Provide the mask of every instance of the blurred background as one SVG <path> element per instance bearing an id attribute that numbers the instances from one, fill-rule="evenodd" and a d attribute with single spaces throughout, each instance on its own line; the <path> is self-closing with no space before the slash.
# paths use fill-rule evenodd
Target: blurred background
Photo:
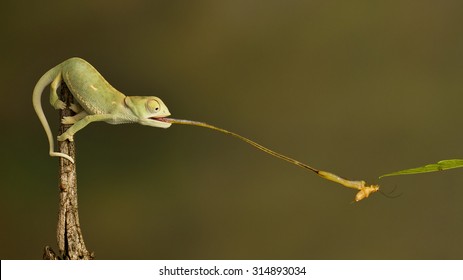
<path id="1" fill-rule="evenodd" d="M 262 153 L 231 137 L 201 128 L 174 125 L 166 130 L 137 125 L 114 126 L 104 123 L 93 123 L 76 135 L 80 220 L 87 247 L 101 259 L 463 259 L 463 170 L 379 179 L 381 174 L 462 156 L 463 134 L 460 127 L 462 101 L 463 37 L 463 2 L 459 1 L 206 1 L 43 1 L 5 0 L 0 11 L 1 59 L 0 73 L 1 103 L 0 259 L 40 259 L 45 245 L 55 248 L 58 204 L 58 159 L 49 157 L 46 136 L 31 104 L 32 89 L 42 74 L 65 59 L 75 56 L 82 57 L 94 65 L 113 86 L 128 95 L 156 95 L 163 99 L 174 117 L 208 122 L 238 133 L 317 168 L 347 177 L 380 184 L 383 191 L 402 195 L 394 200 L 377 194 L 359 203 L 352 203 L 355 192 Z M 42 102 L 56 135 L 59 115 L 49 106 L 47 89 Z"/>

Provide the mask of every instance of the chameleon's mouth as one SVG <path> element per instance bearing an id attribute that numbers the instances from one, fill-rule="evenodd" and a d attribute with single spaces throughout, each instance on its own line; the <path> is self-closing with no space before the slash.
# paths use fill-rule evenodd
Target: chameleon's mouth
<path id="1" fill-rule="evenodd" d="M 171 119 L 164 117 L 152 117 L 151 119 L 155 120 L 156 121 L 167 123 L 171 124 L 171 122 L 172 124 Z"/>
<path id="2" fill-rule="evenodd" d="M 155 123 L 157 125 L 153 125 L 162 128 L 167 128 L 171 126 L 172 124 L 173 123 L 169 122 L 167 118 L 163 117 L 150 117 L 151 122 Z"/>

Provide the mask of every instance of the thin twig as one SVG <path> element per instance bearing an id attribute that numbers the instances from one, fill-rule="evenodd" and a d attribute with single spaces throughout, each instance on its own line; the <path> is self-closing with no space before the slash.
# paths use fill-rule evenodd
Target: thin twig
<path id="1" fill-rule="evenodd" d="M 60 197 L 57 232 L 57 239 L 59 251 L 58 257 L 48 245 L 44 250 L 44 259 L 68 259 L 72 260 L 85 259 L 93 259 L 94 255 L 88 251 L 85 245 L 79 222 L 77 195 L 77 181 L 76 164 L 71 163 L 69 160 L 59 157 L 60 182 L 59 187 L 60 193 Z M 73 100 L 73 96 L 63 81 L 61 85 L 60 97 L 67 105 L 65 109 L 60 111 L 60 120 L 65 116 L 70 116 L 73 114 L 69 107 Z M 67 140 L 63 142 L 59 142 L 59 151 L 69 155 L 75 160 L 75 143 Z M 60 134 L 66 131 L 71 125 L 60 124 Z"/>

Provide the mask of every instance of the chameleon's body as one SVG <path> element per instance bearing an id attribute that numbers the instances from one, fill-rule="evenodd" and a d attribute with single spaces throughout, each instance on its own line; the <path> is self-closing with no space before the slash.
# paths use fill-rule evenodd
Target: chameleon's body
<path id="1" fill-rule="evenodd" d="M 156 127 L 167 128 L 172 124 L 156 120 L 158 118 L 165 117 L 170 115 L 169 111 L 161 99 L 151 96 L 126 96 L 111 86 L 94 67 L 84 60 L 80 58 L 70 58 L 50 70 L 43 75 L 37 83 L 33 92 L 33 106 L 44 128 L 48 138 L 50 149 L 50 156 L 56 156 L 65 158 L 73 162 L 72 158 L 65 154 L 54 151 L 54 141 L 50 127 L 43 112 L 41 104 L 41 95 L 46 86 L 50 85 L 50 103 L 56 109 L 65 109 L 65 103 L 59 99 L 57 91 L 63 79 L 78 104 L 72 104 L 71 109 L 77 114 L 71 117 L 66 117 L 62 119 L 62 124 L 73 124 L 67 131 L 58 137 L 58 141 L 73 140 L 74 134 L 91 122 L 102 121 L 112 124 L 135 123 Z"/>

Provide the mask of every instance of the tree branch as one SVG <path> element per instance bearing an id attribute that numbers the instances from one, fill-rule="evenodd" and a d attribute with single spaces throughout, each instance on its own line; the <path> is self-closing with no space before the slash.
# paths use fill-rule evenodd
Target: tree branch
<path id="1" fill-rule="evenodd" d="M 61 157 L 59 159 L 60 182 L 59 185 L 60 195 L 57 234 L 57 240 L 59 252 L 58 257 L 49 246 L 45 246 L 43 259 L 68 259 L 72 260 L 85 259 L 93 259 L 95 255 L 87 250 L 85 245 L 79 222 L 77 195 L 77 181 L 76 164 L 72 163 L 68 160 Z M 74 113 L 69 109 L 70 105 L 73 101 L 73 97 L 65 83 L 61 83 L 60 98 L 66 104 L 66 108 L 60 111 L 60 120 L 65 116 L 70 116 Z M 59 142 L 59 151 L 69 155 L 75 160 L 75 143 L 67 140 L 63 142 Z M 61 124 L 59 130 L 60 134 L 64 133 L 71 125 L 67 125 Z"/>

